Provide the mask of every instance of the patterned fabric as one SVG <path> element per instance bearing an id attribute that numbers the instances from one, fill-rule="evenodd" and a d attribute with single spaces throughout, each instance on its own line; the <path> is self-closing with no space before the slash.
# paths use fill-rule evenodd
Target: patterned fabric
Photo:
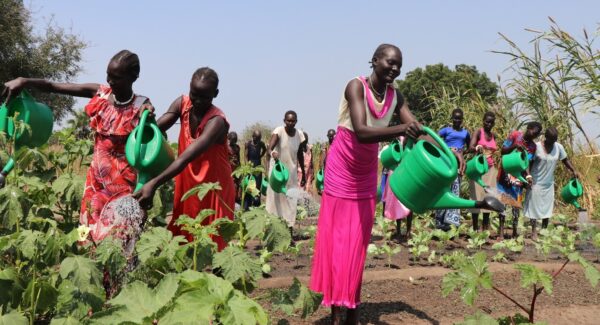
<path id="1" fill-rule="evenodd" d="M 91 165 L 87 172 L 85 188 L 82 200 L 80 214 L 80 223 L 91 228 L 90 233 L 94 241 L 98 241 L 110 234 L 113 229 L 122 226 L 114 224 L 114 220 L 102 220 L 101 213 L 106 204 L 124 195 L 132 193 L 136 183 L 137 173 L 128 163 L 125 157 L 125 145 L 128 135 L 137 125 L 139 121 L 139 112 L 142 105 L 149 99 L 137 94 L 131 104 L 122 107 L 113 105 L 108 99 L 112 92 L 111 88 L 107 86 L 100 86 L 98 92 L 85 107 L 85 111 L 90 118 L 90 125 L 95 132 L 94 152 Z"/>
<path id="2" fill-rule="evenodd" d="M 513 176 L 505 172 L 502 167 L 502 163 L 500 162 L 498 173 L 497 186 L 498 191 L 502 194 L 504 194 L 516 201 L 514 205 L 518 205 L 522 202 L 523 186 L 520 181 Z M 513 143 L 526 148 L 529 161 L 531 162 L 536 152 L 536 145 L 534 141 L 525 141 L 523 138 L 523 132 L 517 131 L 513 131 L 503 143 L 503 147 L 507 148 L 513 145 Z"/>
<path id="3" fill-rule="evenodd" d="M 203 220 L 202 225 L 211 224 L 214 220 L 225 217 L 233 220 L 233 211 L 235 200 L 235 189 L 233 181 L 231 167 L 229 163 L 229 151 L 226 136 L 218 142 L 214 144 L 185 167 L 183 171 L 175 177 L 175 187 L 173 217 L 167 228 L 175 235 L 185 235 L 189 242 L 193 240 L 192 235 L 182 230 L 175 223 L 182 214 L 195 218 L 199 212 L 205 209 L 212 209 L 217 212 Z M 192 130 L 188 120 L 193 106 L 188 96 L 183 96 L 181 107 L 181 124 L 178 152 L 180 156 L 202 133 L 209 120 L 217 116 L 221 117 L 228 123 L 224 113 L 218 108 L 214 106 L 205 113 L 196 130 Z M 222 189 L 218 191 L 211 191 L 201 200 L 195 195 L 181 202 L 183 195 L 193 187 L 206 182 L 219 182 Z M 217 243 L 219 251 L 227 245 L 221 236 L 212 236 L 213 241 Z"/>
<path id="4" fill-rule="evenodd" d="M 306 182 L 304 187 L 300 186 L 302 173 L 299 165 L 298 167 L 298 186 L 302 188 L 303 190 L 308 192 L 313 188 L 314 170 L 312 160 L 312 150 L 313 146 L 307 143 L 307 150 L 303 153 L 304 158 L 305 174 Z"/>

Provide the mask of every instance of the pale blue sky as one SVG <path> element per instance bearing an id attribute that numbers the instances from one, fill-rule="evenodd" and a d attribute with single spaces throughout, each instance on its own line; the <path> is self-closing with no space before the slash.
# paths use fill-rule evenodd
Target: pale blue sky
<path id="1" fill-rule="evenodd" d="M 107 60 L 124 47 L 139 54 L 141 61 L 140 79 L 134 84 L 134 90 L 151 98 L 159 114 L 165 111 L 173 99 L 187 92 L 191 75 L 196 68 L 206 65 L 214 68 L 220 75 L 220 95 L 213 102 L 225 111 L 233 130 L 240 132 L 246 125 L 258 121 L 279 125 L 286 110 L 293 109 L 298 112 L 298 126 L 308 132 L 311 139 L 324 139 L 326 130 L 336 126 L 337 108 L 344 87 L 350 78 L 370 73 L 368 61 L 377 45 L 384 42 L 398 45 L 404 53 L 404 64 L 400 78 L 414 68 L 441 62 L 452 67 L 462 63 L 474 65 L 493 80 L 508 67 L 507 57 L 489 51 L 508 49 L 496 33 L 501 32 L 524 47 L 532 36 L 524 28 L 544 30 L 549 26 L 548 16 L 553 17 L 562 28 L 579 36 L 583 27 L 593 32 L 599 21 L 600 1 L 323 1 L 132 1 L 30 0 L 25 3 L 32 9 L 36 28 L 42 28 L 51 19 L 60 26 L 70 29 L 90 45 L 83 53 L 83 70 L 76 82 L 105 82 Z M 600 133 L 597 121 L 586 125 L 594 137 Z M 174 140 L 177 132 L 171 131 L 169 139 Z"/>

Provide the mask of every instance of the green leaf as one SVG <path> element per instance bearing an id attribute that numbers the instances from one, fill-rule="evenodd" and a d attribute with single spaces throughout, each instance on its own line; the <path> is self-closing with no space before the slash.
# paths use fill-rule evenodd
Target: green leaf
<path id="1" fill-rule="evenodd" d="M 17 240 L 17 245 L 23 256 L 29 259 L 33 259 L 36 254 L 42 247 L 45 243 L 46 237 L 42 232 L 38 231 L 33 231 L 28 229 L 21 232 Z"/>
<path id="2" fill-rule="evenodd" d="M 187 192 L 184 195 L 181 200 L 182 202 L 184 201 L 193 195 L 196 194 L 201 201 L 210 191 L 219 191 L 222 189 L 218 182 L 212 183 L 213 182 L 208 182 L 206 183 L 202 183 L 192 188 Z"/>
<path id="3" fill-rule="evenodd" d="M 568 257 L 570 261 L 578 262 L 584 269 L 584 273 L 586 277 L 592 286 L 595 288 L 600 280 L 600 272 L 595 266 L 591 264 L 577 252 L 574 252 L 570 254 L 569 253 Z"/>
<path id="4" fill-rule="evenodd" d="M 268 218 L 268 214 L 264 208 L 255 208 L 243 213 L 241 218 L 244 222 L 246 228 L 247 234 L 248 239 L 253 239 L 261 237 L 265 230 Z"/>
<path id="5" fill-rule="evenodd" d="M 273 251 L 284 252 L 289 245 L 291 241 L 291 235 L 289 231 L 287 223 L 281 218 L 274 216 L 269 216 L 268 223 L 266 227 L 263 240 L 266 244 L 266 246 L 269 251 Z"/>
<path id="6" fill-rule="evenodd" d="M 552 294 L 553 286 L 552 280 L 552 276 L 540 269 L 532 265 L 526 264 L 515 264 L 515 269 L 519 270 L 521 274 L 521 286 L 524 288 L 529 288 L 535 284 L 539 287 L 544 287 L 544 289 L 548 294 Z"/>
<path id="7" fill-rule="evenodd" d="M 487 314 L 483 313 L 482 312 L 478 310 L 474 315 L 465 316 L 464 321 L 460 323 L 457 323 L 457 325 L 497 325 L 499 324 L 497 320 Z"/>
<path id="8" fill-rule="evenodd" d="M 295 277 L 291 287 L 286 292 L 279 290 L 272 291 L 271 302 L 275 308 L 280 309 L 288 315 L 293 315 L 294 311 L 300 311 L 300 315 L 304 319 L 314 313 L 318 309 L 323 296 L 314 292 L 313 292 L 304 285 Z"/>
<path id="9" fill-rule="evenodd" d="M 472 257 L 468 258 L 466 262 L 460 264 L 457 271 L 446 274 L 442 281 L 442 293 L 445 297 L 451 292 L 460 288 L 460 295 L 464 302 L 469 305 L 473 305 L 474 301 L 478 295 L 479 286 L 490 290 L 492 287 L 492 281 L 491 274 L 488 270 L 488 265 L 486 261 L 487 256 L 484 252 L 480 252 Z"/>
<path id="10" fill-rule="evenodd" d="M 62 279 L 68 279 L 83 292 L 94 292 L 95 288 L 101 287 L 102 283 L 101 272 L 93 261 L 85 257 L 76 255 L 78 256 L 67 257 L 60 265 L 60 275 Z"/>
<path id="11" fill-rule="evenodd" d="M 97 313 L 98 317 L 93 317 L 94 321 L 101 323 L 135 323 L 150 322 L 155 313 L 156 313 L 173 299 L 178 288 L 178 283 L 177 276 L 173 274 L 167 274 L 154 289 L 150 289 L 145 283 L 138 281 L 132 283 L 123 288 L 121 292 L 113 299 L 108 302 L 114 307 L 105 312 Z"/>
<path id="12" fill-rule="evenodd" d="M 62 318 L 53 318 L 50 324 L 51 325 L 78 325 L 82 324 L 78 319 L 70 316 Z"/>
<path id="13" fill-rule="evenodd" d="M 6 185 L 4 188 L 0 189 L 0 219 L 2 227 L 8 229 L 12 229 L 16 224 L 18 222 L 24 218 L 28 213 L 30 205 L 26 195 L 22 190 L 12 185 Z"/>
<path id="14" fill-rule="evenodd" d="M 219 320 L 222 324 L 241 325 L 256 325 L 254 324 L 264 325 L 268 324 L 268 318 L 264 310 L 259 304 L 238 292 L 227 302 Z"/>
<path id="15" fill-rule="evenodd" d="M 55 306 L 57 301 L 58 291 L 50 284 L 46 281 L 40 278 L 39 278 L 34 281 L 30 281 L 26 289 L 23 293 L 23 302 L 24 306 L 30 307 L 33 305 L 31 300 L 32 296 L 32 289 L 33 291 L 33 298 L 37 299 L 36 306 L 36 312 L 44 312 L 48 311 Z"/>
<path id="16" fill-rule="evenodd" d="M 12 310 L 10 313 L 6 314 L 0 316 L 0 325 L 27 325 L 29 324 L 28 320 L 22 313 L 15 310 Z"/>
<path id="17" fill-rule="evenodd" d="M 213 267 L 221 268 L 225 279 L 233 284 L 238 288 L 240 288 L 246 291 L 251 291 L 256 286 L 257 282 L 262 276 L 261 264 L 256 260 L 251 258 L 249 254 L 238 247 L 228 246 L 222 251 L 215 254 L 213 258 Z"/>
<path id="18" fill-rule="evenodd" d="M 168 258 L 172 259 L 180 245 L 186 241 L 183 236 L 178 236 L 174 237 L 170 231 L 162 227 L 154 227 L 149 230 L 144 232 L 136 245 L 136 249 L 139 258 L 142 263 L 145 263 L 150 257 L 155 256 L 158 251 L 161 255 L 165 254 Z"/>
<path id="19" fill-rule="evenodd" d="M 126 265 L 127 261 L 124 254 L 121 241 L 110 236 L 103 240 L 96 248 L 96 256 L 98 261 L 103 265 L 108 268 L 110 274 L 116 274 L 122 271 Z"/>
<path id="20" fill-rule="evenodd" d="M 57 314 L 63 316 L 72 316 L 81 319 L 86 316 L 90 309 L 94 312 L 100 311 L 104 302 L 105 290 L 99 287 L 94 287 L 94 291 L 90 292 L 84 292 L 77 288 L 70 280 L 62 280 L 62 281 L 58 288 L 58 292 L 59 292 L 56 306 Z"/>

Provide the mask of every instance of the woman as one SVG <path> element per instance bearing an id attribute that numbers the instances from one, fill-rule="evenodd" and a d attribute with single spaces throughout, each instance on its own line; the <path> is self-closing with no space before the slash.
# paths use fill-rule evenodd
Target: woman
<path id="1" fill-rule="evenodd" d="M 499 193 L 501 201 L 512 207 L 512 214 L 513 218 L 512 222 L 513 232 L 512 237 L 515 238 L 518 236 L 518 220 L 520 213 L 521 204 L 522 200 L 523 188 L 529 186 L 533 180 L 528 170 L 524 171 L 521 176 L 525 177 L 528 183 L 522 184 L 518 179 L 504 171 L 502 167 L 502 163 L 500 163 L 497 181 L 497 189 Z M 515 150 L 524 150 L 527 154 L 527 158 L 531 164 L 537 147 L 534 141 L 540 134 L 542 130 L 542 125 L 538 122 L 528 122 L 525 132 L 515 130 L 510 133 L 508 137 L 504 142 L 501 151 L 502 156 L 508 154 Z M 501 212 L 500 217 L 501 221 L 505 219 L 505 215 Z"/>
<path id="2" fill-rule="evenodd" d="M 273 130 L 269 144 L 268 149 L 272 158 L 270 162 L 268 175 L 271 175 L 272 170 L 275 166 L 275 162 L 279 161 L 286 167 L 289 172 L 289 177 L 286 186 L 288 192 L 298 187 L 298 181 L 297 172 L 299 163 L 302 173 L 300 183 L 303 187 L 306 181 L 304 170 L 304 159 L 298 159 L 303 156 L 301 149 L 301 143 L 305 142 L 305 137 L 302 131 L 295 128 L 297 121 L 297 115 L 295 111 L 289 110 L 284 115 L 284 126 L 279 126 Z M 277 193 L 269 186 L 267 190 L 266 205 L 266 210 L 270 213 L 278 216 L 282 218 L 286 221 L 291 233 L 295 223 L 297 208 L 297 196 L 286 196 L 286 194 Z"/>
<path id="3" fill-rule="evenodd" d="M 487 186 L 491 186 L 495 183 L 497 175 L 497 171 L 494 160 L 493 155 L 498 149 L 492 129 L 495 124 L 495 113 L 488 111 L 483 115 L 483 127 L 476 132 L 474 134 L 469 145 L 469 151 L 484 155 L 487 161 L 488 168 L 488 172 L 482 176 L 482 180 Z M 479 214 L 483 214 L 482 228 L 484 231 L 489 229 L 490 223 L 490 210 L 480 209 L 471 209 L 472 217 L 472 226 L 474 231 L 479 231 L 478 222 L 479 224 Z M 480 201 L 485 197 L 486 193 L 485 189 L 472 180 L 469 181 L 471 199 Z M 504 216 L 500 214 L 500 225 L 499 234 L 504 235 Z"/>
<path id="4" fill-rule="evenodd" d="M 229 125 L 224 113 L 211 102 L 219 93 L 218 86 L 219 80 L 216 72 L 208 67 L 204 67 L 195 71 L 191 79 L 189 94 L 180 96 L 173 102 L 168 110 L 158 121 L 158 126 L 163 132 L 169 129 L 179 119 L 181 123 L 179 138 L 178 157 L 167 169 L 153 179 L 146 183 L 142 189 L 134 195 L 139 201 L 141 206 L 146 209 L 151 207 L 154 193 L 158 187 L 175 176 L 175 187 L 173 217 L 167 228 L 175 235 L 185 235 L 188 241 L 192 241 L 193 237 L 188 233 L 184 232 L 176 223 L 177 219 L 184 214 L 194 218 L 204 209 L 215 209 L 215 214 L 204 219 L 203 224 L 210 224 L 216 219 L 225 217 L 232 220 L 235 201 L 235 190 L 229 158 L 229 148 L 227 140 Z M 221 187 L 221 191 L 211 191 L 201 200 L 195 195 L 181 202 L 183 195 L 195 186 L 207 182 L 218 182 Z M 221 236 L 213 236 L 213 241 L 217 244 L 218 250 L 222 250 L 227 245 Z"/>
<path id="5" fill-rule="evenodd" d="M 305 132 L 303 132 L 305 140 L 300 147 L 299 153 L 304 157 L 298 156 L 298 160 L 304 159 L 304 163 L 298 167 L 298 175 L 300 178 L 299 184 L 300 188 L 307 192 L 311 191 L 314 177 L 314 168 L 312 160 L 312 150 L 313 146 L 308 143 L 308 134 Z M 305 182 L 306 183 L 302 184 L 302 174 L 306 175 L 305 176 Z M 304 168 L 304 170 L 301 169 Z"/>
<path id="6" fill-rule="evenodd" d="M 526 194 L 524 206 L 524 215 L 530 219 L 532 228 L 532 238 L 537 239 L 537 220 L 542 220 L 542 228 L 545 229 L 548 225 L 550 216 L 552 216 L 554 203 L 554 172 L 560 160 L 571 173 L 574 179 L 578 176 L 573 166 L 569 160 L 563 146 L 557 142 L 558 136 L 557 128 L 551 127 L 546 130 L 544 142 L 536 142 L 536 149 L 530 170 L 533 178 L 533 184 Z"/>
<path id="7" fill-rule="evenodd" d="M 90 126 L 95 131 L 94 140 L 94 151 L 92 161 L 87 173 L 85 187 L 80 209 L 80 223 L 91 228 L 90 234 L 93 241 L 98 242 L 111 233 L 121 237 L 134 237 L 139 234 L 128 234 L 123 225 L 115 224 L 115 220 L 101 213 L 105 205 L 120 197 L 133 192 L 137 178 L 137 173 L 128 163 L 125 157 L 125 143 L 130 133 L 137 125 L 142 111 L 147 108 L 153 111 L 149 98 L 133 93 L 132 86 L 139 76 L 140 64 L 138 56 L 127 50 L 123 50 L 112 56 L 107 68 L 107 85 L 92 83 L 80 84 L 51 82 L 43 79 L 18 78 L 6 83 L 3 96 L 7 96 L 7 101 L 18 94 L 22 88 L 33 88 L 43 91 L 81 97 L 92 98 L 85 108 L 85 112 L 90 118 Z"/>
<path id="8" fill-rule="evenodd" d="M 373 71 L 369 77 L 358 77 L 348 83 L 340 103 L 336 138 L 331 146 L 327 159 L 325 183 L 319 217 L 312 268 L 310 286 L 312 290 L 323 293 L 322 305 L 332 306 L 332 319 L 334 324 L 340 324 L 343 317 L 341 307 L 347 307 L 347 316 L 346 323 L 358 325 L 361 282 L 367 248 L 374 219 L 377 183 L 378 155 L 378 142 L 392 139 L 405 134 L 413 138 L 417 137 L 422 130 L 420 125 L 410 112 L 403 97 L 392 86 L 393 81 L 399 75 L 402 62 L 401 51 L 394 45 L 382 44 L 376 50 L 372 58 L 371 64 Z M 402 124 L 390 127 L 388 125 L 394 111 L 398 112 Z"/>
<path id="9" fill-rule="evenodd" d="M 458 176 L 451 185 L 451 190 L 454 195 L 460 196 L 460 178 L 464 173 L 465 163 L 464 165 L 463 151 L 470 142 L 470 134 L 467 129 L 462 127 L 464 116 L 462 109 L 456 107 L 451 114 L 452 125 L 442 128 L 438 133 L 455 155 L 459 163 Z M 459 226 L 461 217 L 460 213 L 460 209 L 445 209 L 441 210 L 436 210 L 435 215 L 436 223 L 436 227 L 445 231 L 450 230 L 450 225 Z"/>

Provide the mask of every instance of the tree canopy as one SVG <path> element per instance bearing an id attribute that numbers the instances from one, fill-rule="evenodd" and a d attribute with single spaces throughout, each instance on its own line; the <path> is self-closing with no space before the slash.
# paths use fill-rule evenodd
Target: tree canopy
<path id="1" fill-rule="evenodd" d="M 448 95 L 453 98 L 456 94 L 460 97 L 479 96 L 485 101 L 491 104 L 496 102 L 498 90 L 497 84 L 491 81 L 485 73 L 480 73 L 476 67 L 464 64 L 456 65 L 454 71 L 444 64 L 440 64 L 428 65 L 424 68 L 418 68 L 407 73 L 406 78 L 395 83 L 397 87 L 407 100 L 412 112 L 421 120 L 427 123 L 433 119 L 430 110 L 435 108 L 434 99 Z"/>
<path id="2" fill-rule="evenodd" d="M 0 80 L 2 84 L 17 77 L 42 78 L 60 82 L 68 82 L 82 70 L 80 64 L 82 51 L 86 45 L 78 36 L 68 33 L 62 28 L 51 23 L 47 24 L 44 35 L 38 35 L 34 33 L 29 9 L 25 7 L 22 0 L 0 0 Z M 72 97 L 53 94 L 46 94 L 34 92 L 34 96 L 41 101 L 46 103 L 53 108 L 56 120 L 59 121 L 71 112 L 74 101 Z"/>

